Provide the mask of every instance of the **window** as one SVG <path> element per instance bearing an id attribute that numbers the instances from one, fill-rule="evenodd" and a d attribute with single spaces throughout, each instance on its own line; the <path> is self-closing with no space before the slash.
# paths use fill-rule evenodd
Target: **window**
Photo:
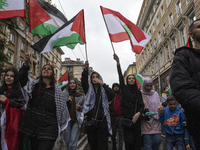
<path id="1" fill-rule="evenodd" d="M 161 17 L 163 17 L 165 12 L 164 9 L 163 4 L 161 7 Z"/>
<path id="2" fill-rule="evenodd" d="M 67 69 L 68 67 L 68 71 L 73 71 L 73 66 L 68 66 Z"/>
<path id="3" fill-rule="evenodd" d="M 168 8 L 169 4 L 170 6 L 171 0 L 166 0 L 167 6 Z"/>
<path id="4" fill-rule="evenodd" d="M 176 41 L 176 37 L 174 36 L 175 37 L 171 38 L 171 45 L 173 50 L 175 50 L 177 47 Z"/>
<path id="5" fill-rule="evenodd" d="M 155 31 L 155 26 L 153 22 L 153 34 Z"/>
<path id="6" fill-rule="evenodd" d="M 147 54 L 148 60 L 150 56 L 149 50 L 148 48 Z"/>
<path id="7" fill-rule="evenodd" d="M 20 69 L 23 65 L 24 61 L 24 59 L 20 57 Z"/>
<path id="8" fill-rule="evenodd" d="M 152 61 L 152 75 L 154 72 L 154 61 Z"/>
<path id="9" fill-rule="evenodd" d="M 171 29 L 174 25 L 173 18 L 173 17 L 172 13 L 170 13 L 169 18 L 169 23 Z"/>
<path id="10" fill-rule="evenodd" d="M 160 55 L 160 65 L 163 66 L 164 64 L 164 63 L 163 50 L 162 52 L 161 50 Z"/>
<path id="11" fill-rule="evenodd" d="M 11 41 L 14 45 L 15 41 L 15 34 L 11 32 L 10 35 L 10 43 Z"/>
<path id="12" fill-rule="evenodd" d="M 182 13 L 181 4 L 180 0 L 176 3 L 176 7 L 177 17 L 180 17 Z"/>
<path id="13" fill-rule="evenodd" d="M 163 27 L 163 35 L 165 36 L 167 32 L 166 31 L 166 24 L 164 22 Z"/>
<path id="14" fill-rule="evenodd" d="M 169 50 L 168 45 L 165 45 L 166 60 L 168 62 L 170 59 Z"/>
<path id="15" fill-rule="evenodd" d="M 8 52 L 9 59 L 10 58 L 9 62 L 13 64 L 14 54 L 10 49 Z"/>
<path id="16" fill-rule="evenodd" d="M 157 72 L 159 68 L 158 67 L 158 62 L 159 64 L 158 60 L 158 56 L 156 56 L 156 70 Z"/>
<path id="17" fill-rule="evenodd" d="M 22 40 L 21 45 L 21 50 L 24 51 L 25 49 L 25 44 Z"/>
<path id="18" fill-rule="evenodd" d="M 1 33 L 4 33 L 6 32 L 6 28 L 5 24 L 3 24 L 0 26 L 0 30 L 3 32 Z"/>
<path id="19" fill-rule="evenodd" d="M 180 29 L 180 37 L 181 45 L 179 46 L 185 46 L 186 45 L 185 32 L 184 27 Z"/>
<path id="20" fill-rule="evenodd" d="M 159 43 L 161 43 L 161 39 L 162 41 L 160 30 L 158 33 L 158 39 Z"/>
<path id="21" fill-rule="evenodd" d="M 151 55 L 153 52 L 153 47 L 151 43 Z"/>
<path id="22" fill-rule="evenodd" d="M 151 29 L 149 32 L 149 36 L 151 37 L 152 36 L 151 33 Z"/>
<path id="23" fill-rule="evenodd" d="M 188 5 L 191 1 L 192 0 L 186 0 L 186 4 Z"/>
<path id="24" fill-rule="evenodd" d="M 159 15 L 157 15 L 156 20 L 157 26 L 159 23 Z"/>
<path id="25" fill-rule="evenodd" d="M 157 42 L 155 37 L 154 42 L 154 48 L 158 47 L 157 46 Z"/>

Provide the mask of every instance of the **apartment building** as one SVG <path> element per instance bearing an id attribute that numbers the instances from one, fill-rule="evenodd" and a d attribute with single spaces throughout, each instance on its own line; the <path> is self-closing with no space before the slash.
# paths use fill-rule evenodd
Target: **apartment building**
<path id="1" fill-rule="evenodd" d="M 31 46 L 42 38 L 43 38 L 43 36 L 30 33 L 28 23 L 25 24 L 25 20 L 26 19 L 17 17 L 17 20 L 19 29 L 15 30 L 10 30 L 5 26 L 7 25 L 2 25 L 0 28 L 1 32 L 8 35 L 8 42 L 9 40 L 8 46 L 9 47 L 4 50 L 4 53 L 9 55 L 10 59 L 8 63 L 6 64 L 8 68 L 9 67 L 15 66 L 17 69 L 21 68 L 24 62 L 23 63 L 23 58 L 25 54 L 25 52 L 28 52 L 31 56 L 31 68 L 29 72 L 29 75 L 34 78 L 36 78 L 40 75 L 40 71 L 43 65 L 48 63 L 52 65 L 53 65 L 56 79 L 58 80 L 60 77 L 61 57 L 64 53 L 62 49 L 58 48 L 46 53 L 40 53 L 32 49 Z M 1 35 L 4 36 L 5 38 L 5 35 Z"/>
<path id="2" fill-rule="evenodd" d="M 126 79 L 128 75 L 133 74 L 137 72 L 136 69 L 136 62 L 133 62 L 133 63 L 129 65 L 124 74 L 124 81 L 126 84 Z"/>
<path id="3" fill-rule="evenodd" d="M 141 8 L 139 16 L 137 21 L 137 25 L 149 35 L 150 35 L 152 39 L 146 46 L 140 54 L 136 54 L 137 72 L 141 74 L 146 77 L 147 76 L 153 78 L 154 88 L 161 91 L 165 88 L 164 87 L 169 85 L 170 70 L 176 48 L 186 45 L 188 37 L 188 29 L 193 20 L 200 18 L 200 0 L 144 0 Z M 159 82 L 159 77 L 160 79 L 160 85 Z"/>

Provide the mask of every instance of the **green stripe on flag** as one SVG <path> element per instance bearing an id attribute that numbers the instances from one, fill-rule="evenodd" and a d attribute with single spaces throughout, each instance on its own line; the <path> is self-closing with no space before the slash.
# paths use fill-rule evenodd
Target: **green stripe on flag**
<path id="1" fill-rule="evenodd" d="M 168 95 L 172 95 L 172 91 L 170 86 L 168 93 L 169 91 Z"/>
<path id="2" fill-rule="evenodd" d="M 43 35 L 49 35 L 54 33 L 54 32 L 59 28 L 51 24 L 47 23 L 43 23 L 39 25 L 38 26 L 31 30 L 31 33 Z"/>
<path id="3" fill-rule="evenodd" d="M 58 86 L 61 86 L 62 84 L 62 82 L 60 81 L 58 81 Z"/>
<path id="4" fill-rule="evenodd" d="M 70 34 L 72 35 L 68 37 L 64 37 L 58 38 L 53 48 L 55 49 L 55 48 L 66 45 L 68 48 L 73 49 L 74 49 L 77 44 L 77 43 L 84 44 L 84 42 L 82 42 L 82 41 L 79 34 L 77 33 L 72 33 L 74 34 Z"/>
<path id="5" fill-rule="evenodd" d="M 129 36 L 130 38 L 132 34 L 130 30 L 126 24 L 123 25 L 123 26 Z"/>

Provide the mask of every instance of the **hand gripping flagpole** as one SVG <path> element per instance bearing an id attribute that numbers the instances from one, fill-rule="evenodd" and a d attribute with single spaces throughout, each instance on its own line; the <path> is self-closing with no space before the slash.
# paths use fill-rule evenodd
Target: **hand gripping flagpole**
<path id="1" fill-rule="evenodd" d="M 84 28 L 84 32 L 85 36 L 84 34 L 85 38 L 85 49 L 86 57 L 86 61 L 88 61 L 87 49 L 86 36 L 85 27 L 84 14 L 84 9 L 83 11 L 83 16 Z"/>
<path id="2" fill-rule="evenodd" d="M 102 10 L 102 6 L 100 6 L 102 14 L 104 21 L 104 22 L 106 26 L 107 31 L 109 36 L 110 37 L 107 24 L 106 23 Z M 115 53 L 114 47 L 112 42 L 110 38 L 111 45 L 114 53 Z"/>

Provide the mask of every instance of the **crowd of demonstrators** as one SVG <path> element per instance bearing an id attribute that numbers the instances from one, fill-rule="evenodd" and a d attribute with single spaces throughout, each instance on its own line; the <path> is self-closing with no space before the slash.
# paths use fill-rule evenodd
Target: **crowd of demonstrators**
<path id="1" fill-rule="evenodd" d="M 0 112 L 1 120 L 0 118 L 1 130 L 1 137 L 0 150 L 2 147 L 2 150 L 6 149 L 11 150 L 19 150 L 22 148 L 21 145 L 23 137 L 23 133 L 19 132 L 19 128 L 24 112 L 23 108 L 26 102 L 22 93 L 19 81 L 19 75 L 17 70 L 15 69 L 8 69 L 8 70 L 3 73 L 5 73 L 4 78 L 1 78 L 2 82 L 2 86 L 0 88 Z"/>
<path id="2" fill-rule="evenodd" d="M 6 70 L 2 70 L 0 73 L 0 87 L 1 87 L 5 76 Z"/>
<path id="3" fill-rule="evenodd" d="M 141 116 L 143 112 L 144 108 L 144 104 L 142 99 L 142 95 L 140 91 L 137 86 L 135 78 L 136 77 L 132 74 L 128 75 L 126 79 L 126 84 L 125 86 L 124 79 L 122 73 L 118 56 L 115 53 L 114 55 L 114 60 L 116 61 L 120 84 L 121 97 L 120 99 L 122 112 L 123 114 L 122 123 L 124 136 L 125 146 L 126 150 L 141 150 Z"/>
<path id="4" fill-rule="evenodd" d="M 158 150 L 161 142 L 161 124 L 159 120 L 159 115 L 157 114 L 155 114 L 151 116 L 146 116 L 145 112 L 149 112 L 158 113 L 158 107 L 161 105 L 159 96 L 157 92 L 153 90 L 152 91 L 153 82 L 151 78 L 148 77 L 144 79 L 143 83 L 143 87 L 142 92 L 143 102 L 145 107 L 144 111 L 144 119 L 142 119 L 141 126 L 141 133 L 143 137 L 144 147 L 145 150 Z"/>
<path id="5" fill-rule="evenodd" d="M 177 107 L 177 103 L 178 103 L 173 95 L 169 95 L 167 99 L 167 107 L 164 108 L 163 106 L 158 107 L 159 112 L 160 116 L 160 121 L 163 125 L 164 123 L 164 130 L 166 134 L 166 140 L 167 148 L 168 150 L 172 150 L 175 144 L 177 150 L 184 150 L 184 129 L 186 125 L 186 121 L 184 113 L 178 108 Z"/>
<path id="6" fill-rule="evenodd" d="M 95 149 L 102 150 L 107 150 L 108 148 L 108 133 L 112 134 L 111 122 L 109 110 L 109 106 L 108 101 L 111 101 L 114 97 L 115 95 L 112 89 L 110 88 L 104 83 L 102 78 L 99 73 L 98 73 L 94 71 L 91 72 L 90 77 L 89 84 L 88 82 L 88 78 L 89 64 L 87 60 L 84 65 L 86 66 L 82 74 L 82 76 L 81 81 L 84 92 L 86 96 L 83 107 L 82 114 L 82 119 L 84 116 L 84 114 L 87 115 L 87 121 L 85 124 L 85 130 L 87 134 L 88 138 L 88 142 L 90 146 L 91 150 L 97 150 Z"/>
<path id="7" fill-rule="evenodd" d="M 199 67 L 200 61 L 200 19 L 196 19 L 190 26 L 189 29 L 189 34 L 190 38 L 192 38 L 194 43 L 194 47 L 193 48 L 184 46 L 177 49 L 176 50 L 171 69 L 170 79 L 170 83 L 172 91 L 175 97 L 181 105 L 183 107 L 187 121 L 187 128 L 189 133 L 192 137 L 193 138 L 196 149 L 200 149 L 200 128 L 199 130 L 200 122 L 200 87 L 199 83 L 200 79 L 199 73 L 200 75 L 200 65 Z"/>
<path id="8" fill-rule="evenodd" d="M 63 93 L 64 98 L 67 104 L 67 105 L 69 111 L 71 120 L 70 121 L 65 131 L 64 138 L 66 144 L 68 149 L 71 150 L 76 150 L 77 145 L 81 129 L 81 127 L 83 120 L 81 120 L 82 106 L 84 102 L 84 96 L 82 92 L 77 91 L 77 82 L 75 79 L 71 79 L 69 82 L 68 89 L 67 91 Z"/>
<path id="9" fill-rule="evenodd" d="M 61 90 L 55 83 L 56 81 L 54 75 L 54 70 L 52 66 L 48 64 L 43 66 L 40 74 L 39 79 L 35 80 L 29 77 L 28 74 L 30 58 L 27 52 L 24 59 L 25 63 L 20 70 L 21 86 L 22 86 L 25 92 L 29 97 L 29 101 L 20 126 L 19 130 L 28 136 L 30 140 L 30 149 L 33 150 L 52 150 L 52 149 L 57 138 L 59 139 L 61 133 L 66 129 L 68 122 L 70 118 L 66 103 Z"/>
<path id="10" fill-rule="evenodd" d="M 114 98 L 111 102 L 110 107 L 111 120 L 112 128 L 113 133 L 111 137 L 112 137 L 112 148 L 113 150 L 117 150 L 117 146 L 116 148 L 117 143 L 119 143 L 118 150 L 122 150 L 123 146 L 124 138 L 122 125 L 121 127 L 122 112 L 121 110 L 120 93 L 120 85 L 117 83 L 113 83 L 112 88 L 112 89 L 115 93 L 115 97 Z M 118 132 L 118 134 L 119 139 L 118 137 L 117 140 L 119 142 L 116 142 L 116 136 Z"/>

